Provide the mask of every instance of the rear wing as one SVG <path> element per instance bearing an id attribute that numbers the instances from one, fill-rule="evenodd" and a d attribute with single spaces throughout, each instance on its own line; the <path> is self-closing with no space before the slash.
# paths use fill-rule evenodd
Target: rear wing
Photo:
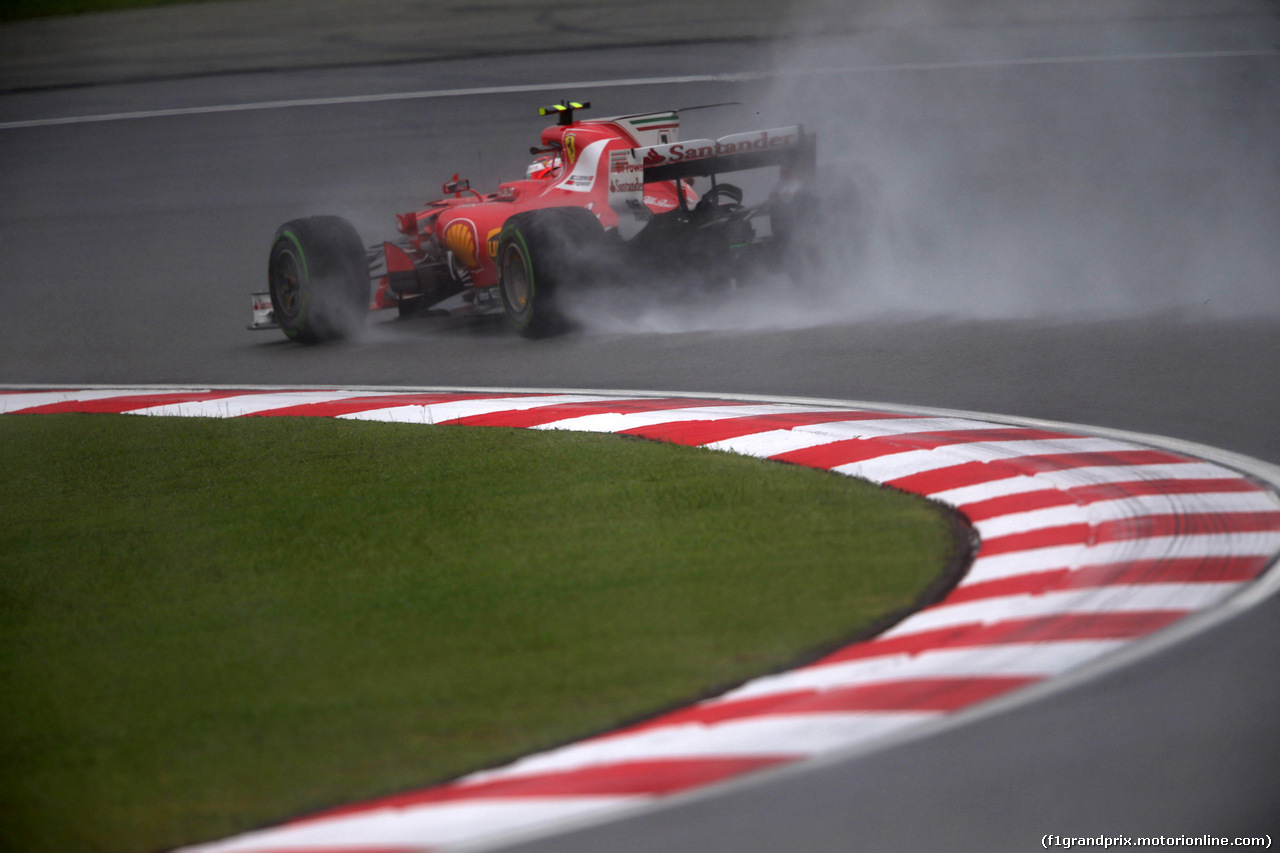
<path id="1" fill-rule="evenodd" d="M 643 200 L 643 184 L 775 166 L 782 167 L 785 172 L 812 173 L 816 160 L 816 136 L 805 132 L 801 125 L 747 132 L 713 139 L 702 139 L 641 148 L 614 150 L 609 152 L 608 173 L 609 206 L 620 216 L 619 229 L 626 239 L 648 219 Z"/>
<path id="2" fill-rule="evenodd" d="M 812 167 L 816 158 L 816 138 L 798 125 L 736 134 L 714 140 L 705 139 L 674 143 L 636 150 L 642 158 L 645 183 L 695 177 L 774 166 L 803 169 Z"/>

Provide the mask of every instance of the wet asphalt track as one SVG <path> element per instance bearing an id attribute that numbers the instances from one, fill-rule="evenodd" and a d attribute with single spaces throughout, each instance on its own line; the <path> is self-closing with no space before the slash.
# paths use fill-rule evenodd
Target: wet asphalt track
<path id="1" fill-rule="evenodd" d="M 1034 55 L 1260 50 L 1280 41 L 1274 5 L 1255 4 L 1252 15 L 1147 23 L 1012 28 L 991 41 L 967 29 L 859 42 L 882 70 L 842 83 L 839 122 L 817 104 L 833 77 L 800 91 L 763 81 L 643 85 L 250 111 L 0 130 L 0 383 L 354 384 L 647 389 L 812 396 L 918 404 L 1048 418 L 1183 437 L 1280 463 L 1280 160 L 1280 73 L 1275 55 L 931 69 L 902 67 Z M 882 265 L 863 305 L 800 306 L 779 292 L 744 297 L 750 310 L 646 309 L 634 332 L 617 310 L 558 340 L 527 343 L 488 323 L 451 324 L 432 319 L 374 325 L 363 340 L 312 349 L 246 330 L 248 290 L 262 286 L 269 237 L 280 222 L 305 213 L 345 213 L 371 241 L 457 169 L 484 186 L 523 170 L 524 151 L 542 124 L 531 108 L 570 95 L 592 99 L 599 115 L 739 99 L 752 106 L 688 114 L 685 136 L 722 133 L 800 117 L 825 128 L 823 155 L 888 174 L 876 198 L 882 224 L 919 201 L 891 142 L 918 141 L 937 195 L 929 219 L 896 219 L 897 255 L 914 245 L 908 303 L 887 297 Z M 1280 723 L 1280 603 L 1273 601 L 1192 641 L 1049 701 L 907 746 L 599 828 L 527 850 L 1027 850 L 1045 835 L 1280 835 Z M 720 44 L 291 74 L 283 72 L 0 96 L 0 121 L 315 96 L 765 70 L 772 58 L 759 45 Z M 1009 254 L 999 235 L 1042 239 L 1042 255 L 1013 254 L 999 267 L 984 263 L 983 246 Z M 1137 139 L 1105 132 L 1134 102 L 1143 104 Z M 1069 264 L 1072 233 L 1107 262 Z M 852 116 L 888 129 L 839 143 Z M 1027 221 L 1052 209 L 1051 230 L 1031 232 Z"/>

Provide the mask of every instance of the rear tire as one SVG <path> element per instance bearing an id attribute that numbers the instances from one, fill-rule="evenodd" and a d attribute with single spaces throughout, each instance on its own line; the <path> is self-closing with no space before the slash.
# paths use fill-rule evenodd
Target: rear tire
<path id="1" fill-rule="evenodd" d="M 363 324 L 370 297 L 370 280 L 366 250 L 353 226 L 344 219 L 334 216 L 317 216 L 289 221 L 277 231 L 271 250 L 268 273 L 269 287 L 275 319 L 289 339 L 306 343 L 315 343 L 343 338 L 352 334 Z"/>
<path id="2" fill-rule="evenodd" d="M 592 212 L 582 208 L 549 208 L 516 214 L 507 220 L 499 236 L 498 251 L 499 288 L 508 322 L 522 336 L 534 338 L 557 334 L 569 327 L 563 309 L 573 290 L 597 283 L 607 276 L 609 248 L 603 228 Z"/>

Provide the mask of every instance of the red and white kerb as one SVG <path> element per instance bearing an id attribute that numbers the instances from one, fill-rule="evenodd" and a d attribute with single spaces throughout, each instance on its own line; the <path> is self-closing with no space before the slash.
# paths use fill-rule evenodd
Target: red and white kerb
<path id="1" fill-rule="evenodd" d="M 947 597 L 870 641 L 853 644 L 801 668 L 752 680 L 729 693 L 621 730 L 532 756 L 446 784 L 335 810 L 193 848 L 189 853 L 364 853 L 438 849 L 484 842 L 600 815 L 760 770 L 848 749 L 1069 671 L 1227 599 L 1262 574 L 1280 553 L 1280 497 L 1266 485 L 1218 464 L 1125 440 L 960 416 L 932 416 L 852 407 L 571 393 L 179 390 L 2 391 L 0 413 L 101 412 L 198 417 L 301 416 L 617 433 L 746 454 L 862 477 L 951 504 L 972 522 L 982 541 L 967 575 Z"/>

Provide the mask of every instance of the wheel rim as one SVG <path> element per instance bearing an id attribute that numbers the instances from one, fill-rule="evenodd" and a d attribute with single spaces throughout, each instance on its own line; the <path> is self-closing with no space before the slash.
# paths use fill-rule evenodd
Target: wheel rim
<path id="1" fill-rule="evenodd" d="M 517 244 L 509 244 L 504 252 L 501 273 L 502 288 L 508 311 L 514 321 L 522 323 L 527 321 L 531 306 L 533 287 L 525 257 Z"/>
<path id="2" fill-rule="evenodd" d="M 297 317 L 301 307 L 302 291 L 301 266 L 296 256 L 291 249 L 285 248 L 276 255 L 271 272 L 271 284 L 277 312 L 290 319 Z"/>

